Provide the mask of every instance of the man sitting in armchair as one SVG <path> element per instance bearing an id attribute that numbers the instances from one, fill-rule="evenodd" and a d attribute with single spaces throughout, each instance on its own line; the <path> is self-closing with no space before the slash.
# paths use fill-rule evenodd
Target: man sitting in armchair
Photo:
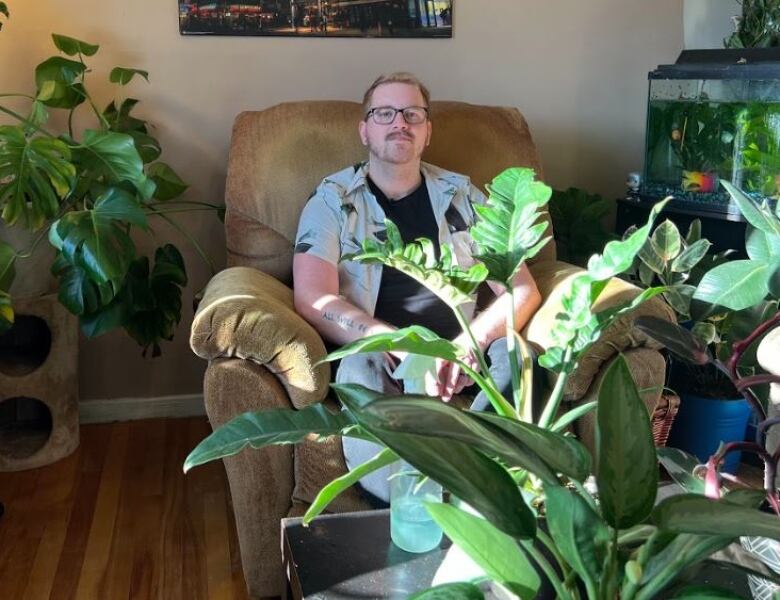
<path id="1" fill-rule="evenodd" d="M 432 136 L 432 124 L 428 114 L 429 92 L 411 73 L 396 73 L 378 77 L 363 95 L 363 118 L 357 126 L 361 141 L 368 150 L 368 160 L 342 170 L 324 179 L 307 203 L 300 218 L 293 263 L 295 309 L 330 343 L 340 345 L 368 336 L 415 324 L 422 325 L 466 348 L 468 344 L 449 308 L 425 287 L 395 269 L 340 260 L 344 254 L 358 252 L 364 239 L 385 239 L 385 218 L 397 225 L 405 244 L 422 237 L 432 240 L 438 257 L 441 244 L 452 248 L 454 262 L 467 269 L 473 262 L 473 242 L 468 232 L 476 217 L 472 204 L 485 203 L 485 197 L 466 177 L 420 161 Z M 474 318 L 470 326 L 481 349 L 487 352 L 493 376 L 502 391 L 509 393 L 511 382 L 505 339 L 505 317 L 510 296 L 502 289 L 494 288 L 497 298 Z M 386 394 L 401 394 L 404 385 L 392 375 L 406 357 L 401 353 L 387 354 L 356 354 L 343 360 L 336 373 L 337 383 L 357 383 Z M 424 383 L 425 393 L 447 401 L 473 382 L 453 363 L 439 359 Z M 514 279 L 516 327 L 523 328 L 542 300 L 530 272 L 524 265 Z M 388 469 L 379 470 L 361 480 L 361 485 L 377 506 L 389 498 Z M 375 444 L 350 438 L 343 439 L 346 463 L 351 469 L 372 457 L 378 450 Z M 473 409 L 483 409 L 489 404 L 482 393 L 474 400 Z"/>

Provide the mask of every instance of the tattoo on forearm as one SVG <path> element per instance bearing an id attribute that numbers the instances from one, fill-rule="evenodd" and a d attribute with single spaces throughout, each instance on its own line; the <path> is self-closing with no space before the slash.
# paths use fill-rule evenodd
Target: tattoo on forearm
<path id="1" fill-rule="evenodd" d="M 368 329 L 366 325 L 355 321 L 355 320 L 333 312 L 326 311 L 322 313 L 322 318 L 327 321 L 333 322 L 343 329 L 355 329 L 361 333 L 365 333 Z"/>

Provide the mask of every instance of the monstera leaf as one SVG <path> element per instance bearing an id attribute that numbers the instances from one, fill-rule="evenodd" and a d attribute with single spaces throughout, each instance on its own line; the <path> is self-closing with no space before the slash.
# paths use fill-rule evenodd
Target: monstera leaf
<path id="1" fill-rule="evenodd" d="M 114 67 L 110 73 L 109 79 L 113 83 L 117 83 L 121 85 L 125 85 L 128 83 L 137 75 L 144 78 L 148 83 L 148 71 L 132 68 Z"/>
<path id="2" fill-rule="evenodd" d="M 124 325 L 129 335 L 144 348 L 144 355 L 151 345 L 153 357 L 160 354 L 160 341 L 172 339 L 181 317 L 182 289 L 188 283 L 183 259 L 177 248 L 171 244 L 167 244 L 155 251 L 155 263 L 150 274 L 148 257 L 142 257 L 133 262 L 129 270 L 124 292 L 127 309 L 127 315 Z"/>
<path id="3" fill-rule="evenodd" d="M 36 67 L 35 78 L 37 89 L 37 99 L 49 107 L 72 109 L 85 101 L 87 94 L 83 84 L 78 81 L 86 70 L 86 66 L 83 63 L 56 56 L 41 63 Z"/>
<path id="4" fill-rule="evenodd" d="M 486 277 L 488 271 L 483 264 L 476 264 L 466 271 L 452 264 L 452 255 L 449 246 L 441 245 L 441 257 L 437 260 L 432 242 L 426 239 L 421 239 L 405 245 L 398 229 L 391 221 L 385 220 L 387 235 L 387 242 L 379 242 L 370 239 L 363 242 L 361 252 L 342 256 L 342 261 L 352 260 L 364 263 L 379 263 L 394 268 L 421 283 L 435 294 L 444 302 L 453 309 L 472 300 L 471 294 Z"/>
<path id="5" fill-rule="evenodd" d="M 61 252 L 55 260 L 50 271 L 59 279 L 59 287 L 58 298 L 63 305 L 72 313 L 79 316 L 100 311 L 114 299 L 115 289 L 110 283 L 98 283 L 91 279 L 85 269 L 78 264 L 69 262 Z"/>
<path id="6" fill-rule="evenodd" d="M 143 199 L 149 199 L 154 192 L 154 184 L 146 177 L 143 167 L 143 161 L 136 147 L 133 137 L 128 134 L 95 130 L 86 130 L 81 143 L 73 149 L 74 157 L 82 167 L 90 171 L 93 175 L 102 177 L 107 184 L 129 182 L 136 188 Z"/>
<path id="7" fill-rule="evenodd" d="M 545 222 L 538 222 L 543 214 L 540 209 L 546 205 L 552 193 L 551 188 L 541 182 L 535 181 L 535 172 L 528 168 L 512 168 L 506 170 L 496 177 L 488 187 L 490 195 L 486 206 L 474 206 L 481 220 L 470 230 L 481 251 L 476 256 L 487 267 L 490 279 L 499 282 L 509 289 L 512 285 L 512 279 L 522 263 L 537 254 L 550 238 L 541 239 L 549 224 Z"/>
<path id="8" fill-rule="evenodd" d="M 0 129 L 0 206 L 2 206 L 2 218 L 7 224 L 12 225 L 21 220 L 24 225 L 32 229 L 37 229 L 49 218 L 55 216 L 61 201 L 70 191 L 76 172 L 74 165 L 70 162 L 71 154 L 67 145 L 59 139 L 44 137 L 26 137 L 23 127 L 3 126 Z"/>
<path id="9" fill-rule="evenodd" d="M 149 134 L 146 121 L 130 115 L 131 111 L 139 101 L 132 98 L 126 98 L 118 108 L 113 100 L 102 113 L 112 132 L 129 134 L 133 139 L 136 149 L 144 164 L 152 163 L 161 155 L 161 147 L 157 139 Z"/>
<path id="10" fill-rule="evenodd" d="M 132 116 L 130 114 L 134 107 L 138 104 L 139 100 L 132 98 L 126 98 L 118 108 L 113 100 L 103 112 L 103 116 L 109 124 L 112 131 L 122 133 L 136 132 L 148 133 L 146 121 Z"/>
<path id="11" fill-rule="evenodd" d="M 150 166 L 148 170 L 148 175 L 155 184 L 156 188 L 154 194 L 154 198 L 163 201 L 173 199 L 181 195 L 187 190 L 188 186 L 168 164 L 161 162 L 157 162 Z"/>
<path id="12" fill-rule="evenodd" d="M 68 56 L 74 56 L 78 55 L 93 56 L 98 50 L 100 46 L 87 43 L 77 39 L 59 34 L 52 34 L 52 38 L 56 47 Z"/>
<path id="13" fill-rule="evenodd" d="M 99 284 L 112 283 L 115 289 L 119 288 L 135 255 L 135 247 L 127 231 L 127 223 L 146 228 L 146 215 L 131 194 L 118 188 L 110 188 L 96 201 L 94 209 L 69 212 L 53 224 L 49 233 L 50 242 L 58 249 L 66 262 L 73 266 L 83 270 L 88 278 Z"/>

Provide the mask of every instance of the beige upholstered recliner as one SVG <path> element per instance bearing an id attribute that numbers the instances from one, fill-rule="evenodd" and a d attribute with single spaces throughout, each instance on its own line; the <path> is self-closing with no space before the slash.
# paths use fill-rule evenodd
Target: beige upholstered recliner
<path id="1" fill-rule="evenodd" d="M 358 103 L 334 101 L 285 103 L 259 112 L 244 112 L 237 117 L 233 130 L 226 187 L 226 231 L 229 268 L 215 276 L 207 287 L 192 326 L 191 348 L 209 362 L 204 381 L 205 406 L 214 429 L 243 411 L 287 407 L 300 408 L 326 399 L 330 374 L 328 365 L 312 366 L 326 352 L 318 334 L 294 312 L 291 285 L 292 251 L 299 213 L 321 178 L 367 157 L 356 132 L 362 109 Z M 324 442 L 246 451 L 224 461 L 231 489 L 245 576 L 252 598 L 277 595 L 281 590 L 280 519 L 291 514 L 300 515 L 322 485 L 345 470 L 339 439 Z M 530 166 L 542 176 L 538 156 L 525 120 L 517 109 L 479 106 L 453 102 L 432 103 L 433 138 L 424 160 L 468 175 L 479 188 L 508 166 Z M 624 318 L 611 329 L 582 362 L 566 389 L 566 399 L 575 403 L 589 396 L 606 363 L 620 350 L 625 353 L 639 388 L 657 388 L 645 398 L 649 408 L 655 407 L 664 379 L 664 362 L 656 344 L 630 328 L 630 318 Z M 550 345 L 550 323 L 559 311 L 562 291 L 579 269 L 555 260 L 555 246 L 549 243 L 531 267 L 544 303 L 524 332 L 528 339 L 544 348 Z M 617 279 L 610 283 L 600 302 L 605 307 L 635 295 L 638 290 Z M 341 511 L 367 508 L 354 490 L 340 497 L 331 508 Z M 642 305 L 640 313 L 672 318 L 669 309 L 658 299 Z"/>

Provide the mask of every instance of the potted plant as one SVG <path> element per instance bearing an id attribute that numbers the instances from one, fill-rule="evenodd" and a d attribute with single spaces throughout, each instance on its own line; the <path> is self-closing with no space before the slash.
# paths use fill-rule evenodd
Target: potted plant
<path id="1" fill-rule="evenodd" d="M 425 396 L 383 397 L 358 385 L 332 386 L 346 410 L 334 414 L 319 404 L 300 410 L 272 410 L 242 414 L 206 438 L 187 458 L 185 469 L 238 452 L 245 447 L 297 443 L 313 432 L 321 436 L 344 435 L 373 439 L 386 446 L 373 459 L 324 487 L 304 517 L 312 519 L 338 494 L 366 474 L 401 458 L 448 489 L 459 501 L 452 504 L 430 503 L 427 509 L 452 540 L 463 549 L 510 598 L 535 598 L 542 577 L 549 580 L 558 598 L 650 598 L 678 583 L 684 572 L 745 533 L 780 538 L 780 521 L 755 509 L 764 494 L 734 492 L 717 501 L 693 494 L 674 497 L 655 505 L 658 471 L 648 415 L 622 357 L 607 370 L 596 401 L 559 415 L 563 385 L 583 352 L 616 316 L 664 289 L 647 290 L 628 304 L 595 314 L 592 305 L 611 277 L 628 269 L 648 235 L 659 205 L 651 214 L 649 222 L 625 240 L 611 242 L 588 262 L 588 270 L 574 280 L 563 302 L 568 312 L 559 316 L 554 327 L 556 343 L 539 361 L 558 374 L 556 386 L 537 421 L 533 422 L 528 368 L 518 369 L 513 380 L 512 403 L 497 393 L 477 348 L 473 348 L 484 368 L 478 373 L 463 361 L 468 351 L 418 326 L 353 342 L 328 358 L 356 352 L 395 349 L 458 361 L 488 395 L 497 414 L 473 413 Z M 459 315 L 458 307 L 479 282 L 488 277 L 511 289 L 511 278 L 521 263 L 540 249 L 545 225 L 535 224 L 549 196 L 549 189 L 534 180 L 532 170 L 511 168 L 492 181 L 488 206 L 479 208 L 480 220 L 472 230 L 483 261 L 466 271 L 453 267 L 445 255 L 438 261 L 425 242 L 403 245 L 389 222 L 387 243 L 367 242 L 353 259 L 391 264 L 426 284 Z M 563 432 L 574 419 L 597 407 L 598 432 L 595 462 L 582 444 Z M 416 597 L 482 598 L 482 590 L 470 582 L 435 588 Z M 583 483 L 596 466 L 597 498 Z M 516 340 L 510 318 L 507 340 Z M 520 340 L 511 352 L 524 354 Z"/>
<path id="2" fill-rule="evenodd" d="M 724 48 L 761 48 L 774 47 L 780 45 L 780 4 L 777 0 L 741 0 L 742 9 L 741 16 L 733 17 L 735 24 L 735 32 L 724 40 Z"/>
<path id="3" fill-rule="evenodd" d="M 608 232 L 603 221 L 613 208 L 613 204 L 598 194 L 590 194 L 579 188 L 570 187 L 565 190 L 553 190 L 549 203 L 549 211 L 552 222 L 558 260 L 585 267 L 590 256 L 600 251 L 609 240 L 616 239 L 614 235 Z"/>
<path id="4" fill-rule="evenodd" d="M 751 308 L 739 312 L 692 302 L 697 284 L 706 272 L 727 260 L 732 251 L 708 254 L 711 243 L 701 237 L 701 222 L 697 218 L 691 224 L 687 234 L 683 237 L 675 224 L 668 220 L 658 225 L 638 254 L 628 275 L 629 280 L 643 288 L 661 284 L 667 289 L 662 295 L 676 315 L 678 323 L 694 332 L 718 357 L 727 352 L 736 335 L 746 335 L 757 322 L 750 320 L 761 317 Z M 669 388 L 679 395 L 680 407 L 671 430 L 668 444 L 696 455 L 703 461 L 714 452 L 722 439 L 732 439 L 745 430 L 750 413 L 750 407 L 733 386 L 729 378 L 711 365 L 691 365 L 675 359 L 673 355 L 669 357 Z M 734 473 L 739 465 L 739 454 L 731 454 L 724 470 Z"/>
<path id="5" fill-rule="evenodd" d="M 47 265 L 58 281 L 58 300 L 79 319 L 83 333 L 91 337 L 121 327 L 147 351 L 159 355 L 161 341 L 171 339 L 181 314 L 181 293 L 188 280 L 182 256 L 174 244 L 167 243 L 155 249 L 153 262 L 138 251 L 133 235 L 152 232 L 149 219 L 160 218 L 185 234 L 204 258 L 208 259 L 194 240 L 175 222 L 176 213 L 195 210 L 216 210 L 218 206 L 178 198 L 188 188 L 170 166 L 158 160 L 162 151 L 147 122 L 133 114 L 139 100 L 128 97 L 99 109 L 86 84 L 87 75 L 92 72 L 84 60 L 98 52 L 98 46 L 55 33 L 53 43 L 62 54 L 43 61 L 35 69 L 35 91 L 31 94 L 4 94 L 0 96 L 27 99 L 30 107 L 22 113 L 0 103 L 0 111 L 17 123 L 0 126 L 0 221 L 8 229 L 30 231 L 29 242 L 16 246 L 0 240 L 0 330 L 10 327 L 14 318 L 10 289 L 18 268 L 44 243 L 53 245 L 53 258 Z M 123 87 L 137 77 L 148 80 L 148 72 L 139 69 L 116 67 L 107 75 L 111 82 Z M 67 116 L 66 131 L 54 132 L 48 122 L 50 109 L 63 110 Z M 81 108 L 90 112 L 95 121 L 80 133 L 74 126 L 74 113 Z M 5 5 L 0 3 L 0 12 L 7 13 Z"/>
<path id="6" fill-rule="evenodd" d="M 749 259 L 720 265 L 708 272 L 699 284 L 695 296 L 715 306 L 723 306 L 739 312 L 756 305 L 763 316 L 747 334 L 733 343 L 726 361 L 711 352 L 701 339 L 678 327 L 651 319 L 637 318 L 637 326 L 653 337 L 666 344 L 670 350 L 690 362 L 701 365 L 710 364 L 725 376 L 741 394 L 754 413 L 758 424 L 754 439 L 745 441 L 740 437 L 728 439 L 707 459 L 704 481 L 690 476 L 692 467 L 696 469 L 696 459 L 667 450 L 659 450 L 664 464 L 681 484 L 691 491 L 705 492 L 712 497 L 721 497 L 721 477 L 740 482 L 737 478 L 722 473 L 724 463 L 728 456 L 740 452 L 750 452 L 759 457 L 764 466 L 764 487 L 769 507 L 780 515 L 780 499 L 777 488 L 777 465 L 780 458 L 776 435 L 770 436 L 770 431 L 778 422 L 775 407 L 769 412 L 757 393 L 756 386 L 769 383 L 777 388 L 780 381 L 780 366 L 776 349 L 780 314 L 776 300 L 767 303 L 766 297 L 780 298 L 780 255 L 774 250 L 780 247 L 780 215 L 766 204 L 758 206 L 745 194 L 724 181 L 726 188 L 751 226 L 746 245 Z M 780 563 L 780 549 L 775 541 L 759 540 L 747 536 L 742 543 L 750 548 L 761 545 L 763 556 L 771 556 L 775 567 Z M 747 375 L 743 370 L 743 362 L 748 353 L 756 351 L 756 345 L 764 354 L 761 361 L 766 371 L 756 374 L 751 363 Z M 774 586 L 751 579 L 755 598 L 770 598 Z"/>

